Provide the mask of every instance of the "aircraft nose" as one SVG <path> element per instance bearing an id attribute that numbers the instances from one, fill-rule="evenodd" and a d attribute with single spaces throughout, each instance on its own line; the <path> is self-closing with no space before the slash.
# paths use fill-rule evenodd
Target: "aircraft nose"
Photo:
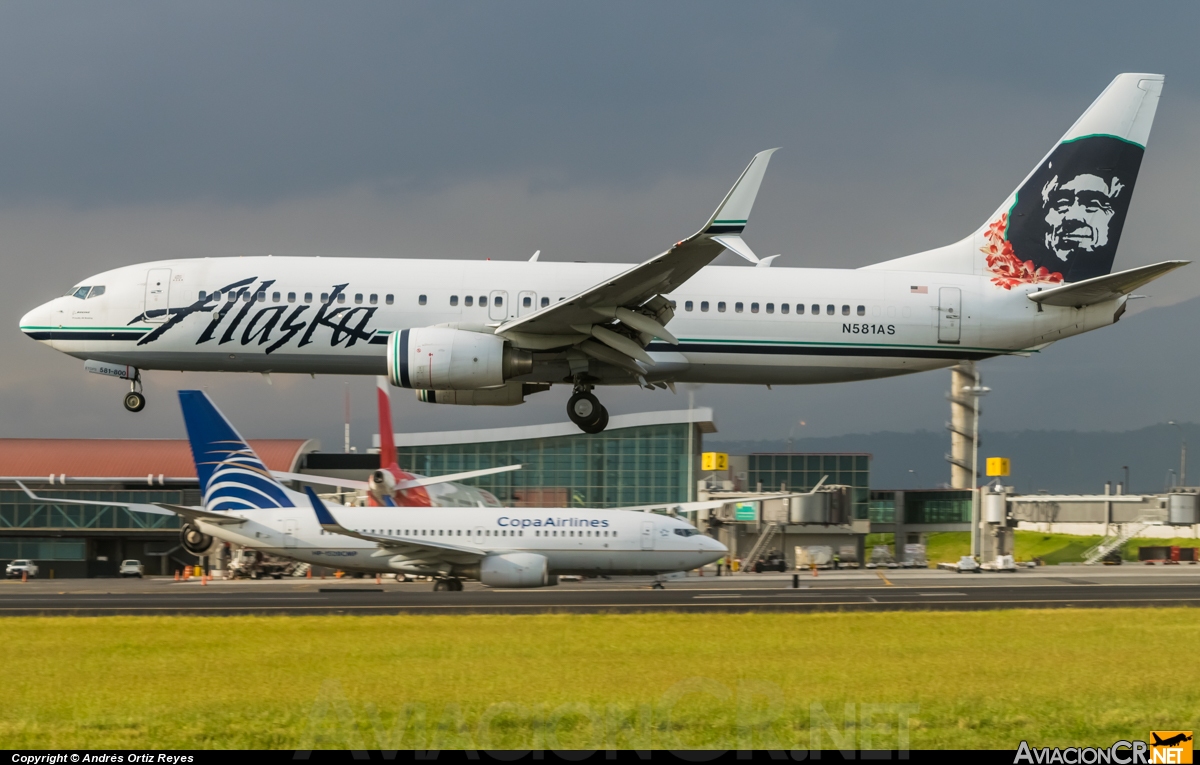
<path id="1" fill-rule="evenodd" d="M 26 313 L 20 320 L 19 327 L 24 334 L 36 340 L 48 340 L 48 332 L 51 328 L 51 312 L 50 303 L 46 303 Z"/>

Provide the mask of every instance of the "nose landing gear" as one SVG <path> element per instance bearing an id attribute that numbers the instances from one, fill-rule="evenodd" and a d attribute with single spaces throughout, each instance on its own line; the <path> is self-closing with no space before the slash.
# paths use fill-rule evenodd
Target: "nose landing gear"
<path id="1" fill-rule="evenodd" d="M 567 410 L 568 416 L 584 433 L 595 434 L 604 431 L 609 422 L 609 414 L 607 410 L 591 392 L 591 386 L 577 385 L 574 393 L 568 401 Z"/>
<path id="2" fill-rule="evenodd" d="M 143 410 L 146 404 L 146 399 L 143 393 L 141 392 L 142 386 L 140 375 L 140 371 L 135 369 L 133 375 L 130 379 L 130 390 L 125 396 L 123 402 L 126 409 L 131 412 L 139 412 Z"/>

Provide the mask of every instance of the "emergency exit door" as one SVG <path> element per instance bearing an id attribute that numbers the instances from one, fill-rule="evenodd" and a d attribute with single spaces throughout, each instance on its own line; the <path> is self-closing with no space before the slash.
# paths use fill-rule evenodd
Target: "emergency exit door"
<path id="1" fill-rule="evenodd" d="M 939 301 L 938 342 L 956 344 L 960 343 L 961 333 L 961 289 L 953 287 L 941 287 L 939 291 Z"/>

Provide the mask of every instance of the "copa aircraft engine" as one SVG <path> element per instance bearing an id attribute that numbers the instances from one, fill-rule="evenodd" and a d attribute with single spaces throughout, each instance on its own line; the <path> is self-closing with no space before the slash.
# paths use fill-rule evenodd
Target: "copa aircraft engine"
<path id="1" fill-rule="evenodd" d="M 484 585 L 497 588 L 527 588 L 540 587 L 557 584 L 557 577 L 551 577 L 548 573 L 548 559 L 544 556 L 532 553 L 506 553 L 485 556 L 478 566 L 478 571 L 472 571 L 466 574 L 476 578 Z"/>
<path id="2" fill-rule="evenodd" d="M 220 543 L 211 536 L 204 533 L 192 523 L 184 523 L 181 528 L 181 543 L 187 552 L 200 557 L 208 555 L 217 549 Z"/>

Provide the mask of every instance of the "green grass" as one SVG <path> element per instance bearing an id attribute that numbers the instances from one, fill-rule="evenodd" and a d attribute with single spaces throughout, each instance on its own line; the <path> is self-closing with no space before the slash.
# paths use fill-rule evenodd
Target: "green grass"
<path id="1" fill-rule="evenodd" d="M 1200 729 L 1200 686 L 1181 664 L 1166 677 L 1150 667 L 1189 655 L 1200 636 L 1197 611 L 1188 609 L 804 614 L 682 614 L 624 615 L 11 618 L 0 620 L 5 703 L 0 711 L 0 748 L 72 749 L 381 747 L 400 748 L 808 747 L 837 745 L 824 731 L 831 725 L 849 747 L 897 748 L 897 719 L 911 718 L 911 746 L 1012 748 L 1024 738 L 1037 745 L 1106 745 L 1116 740 L 1144 738 L 1150 729 Z"/>
<path id="2" fill-rule="evenodd" d="M 1100 541 L 1100 536 L 1079 536 L 1028 531 L 1014 531 L 1014 557 L 1019 561 L 1027 561 L 1039 558 L 1047 565 L 1071 562 L 1081 562 L 1086 551 Z M 961 556 L 968 555 L 970 546 L 970 532 L 936 532 L 927 535 L 926 557 L 931 564 L 942 562 L 957 562 Z M 1200 546 L 1200 540 L 1183 538 L 1164 539 L 1134 538 L 1127 543 L 1121 553 L 1125 561 L 1134 562 L 1138 561 L 1138 550 L 1144 546 Z M 872 544 L 892 544 L 893 534 L 870 534 L 867 540 L 866 552 L 869 557 Z"/>

